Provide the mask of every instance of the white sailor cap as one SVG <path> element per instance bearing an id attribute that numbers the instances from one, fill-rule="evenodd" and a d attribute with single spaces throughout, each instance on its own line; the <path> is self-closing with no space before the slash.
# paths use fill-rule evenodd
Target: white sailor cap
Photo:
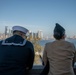
<path id="1" fill-rule="evenodd" d="M 29 30 L 21 26 L 13 26 L 12 29 L 13 31 L 17 31 L 15 30 L 20 31 L 26 34 Z"/>

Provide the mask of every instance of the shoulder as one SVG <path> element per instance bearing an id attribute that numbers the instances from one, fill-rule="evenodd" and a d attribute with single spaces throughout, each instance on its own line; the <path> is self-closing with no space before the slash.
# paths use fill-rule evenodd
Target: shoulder
<path id="1" fill-rule="evenodd" d="M 74 43 L 68 41 L 64 41 L 65 44 L 69 45 L 74 46 Z"/>
<path id="2" fill-rule="evenodd" d="M 51 41 L 53 42 L 49 42 L 44 45 L 48 46 L 51 45 L 55 43 L 55 41 Z"/>
<path id="3" fill-rule="evenodd" d="M 54 46 L 56 45 L 57 46 L 63 46 L 70 47 L 74 47 L 76 46 L 72 43 L 68 41 L 63 40 L 61 41 L 55 41 L 46 43 L 45 46 L 51 46 L 49 47 Z"/>
<path id="4" fill-rule="evenodd" d="M 72 50 L 73 52 L 73 50 L 76 51 L 76 49 L 74 43 L 68 41 L 64 41 L 63 43 L 67 50 L 67 48 L 68 48 Z"/>
<path id="5" fill-rule="evenodd" d="M 49 42 L 44 45 L 49 45 L 53 42 Z"/>
<path id="6" fill-rule="evenodd" d="M 27 48 L 31 50 L 30 51 L 34 52 L 34 48 L 33 44 L 29 41 L 27 41 L 26 44 Z"/>
<path id="7" fill-rule="evenodd" d="M 27 40 L 26 45 L 31 46 L 33 46 L 32 42 L 31 42 Z"/>
<path id="8" fill-rule="evenodd" d="M 1 44 L 3 40 L 1 40 L 0 43 Z"/>
<path id="9" fill-rule="evenodd" d="M 49 42 L 45 44 L 45 48 L 48 48 L 52 46 L 53 42 Z"/>
<path id="10" fill-rule="evenodd" d="M 27 40 L 27 44 L 33 45 L 32 42 L 31 42 Z"/>

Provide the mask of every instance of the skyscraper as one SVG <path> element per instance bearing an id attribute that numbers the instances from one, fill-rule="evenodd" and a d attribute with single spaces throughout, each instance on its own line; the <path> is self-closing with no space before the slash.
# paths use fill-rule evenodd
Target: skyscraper
<path id="1" fill-rule="evenodd" d="M 43 39 L 43 34 L 42 30 L 39 30 L 38 33 L 38 38 Z"/>
<path id="2" fill-rule="evenodd" d="M 7 35 L 7 31 L 8 29 L 7 30 L 8 27 L 9 26 L 5 26 L 5 39 Z"/>

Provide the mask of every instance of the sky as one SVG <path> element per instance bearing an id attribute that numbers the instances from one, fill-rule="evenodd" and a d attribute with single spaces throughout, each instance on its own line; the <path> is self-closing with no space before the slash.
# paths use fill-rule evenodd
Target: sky
<path id="1" fill-rule="evenodd" d="M 76 35 L 76 0 L 0 0 L 0 33 L 3 33 L 5 29 L 5 26 L 8 26 L 8 28 L 12 28 L 13 26 L 18 25 L 22 26 L 28 29 L 33 32 L 37 32 L 38 30 L 42 30 L 45 37 L 48 36 L 49 36 L 49 37 L 53 35 L 53 31 L 55 26 L 55 23 L 58 23 L 65 28 L 66 32 L 67 37 L 68 36 L 72 36 Z"/>

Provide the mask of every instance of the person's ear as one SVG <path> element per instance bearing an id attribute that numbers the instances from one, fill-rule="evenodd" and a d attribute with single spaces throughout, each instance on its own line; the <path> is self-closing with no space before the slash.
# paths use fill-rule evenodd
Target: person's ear
<path id="1" fill-rule="evenodd" d="M 62 39 L 65 39 L 66 37 L 66 35 L 62 36 Z"/>

